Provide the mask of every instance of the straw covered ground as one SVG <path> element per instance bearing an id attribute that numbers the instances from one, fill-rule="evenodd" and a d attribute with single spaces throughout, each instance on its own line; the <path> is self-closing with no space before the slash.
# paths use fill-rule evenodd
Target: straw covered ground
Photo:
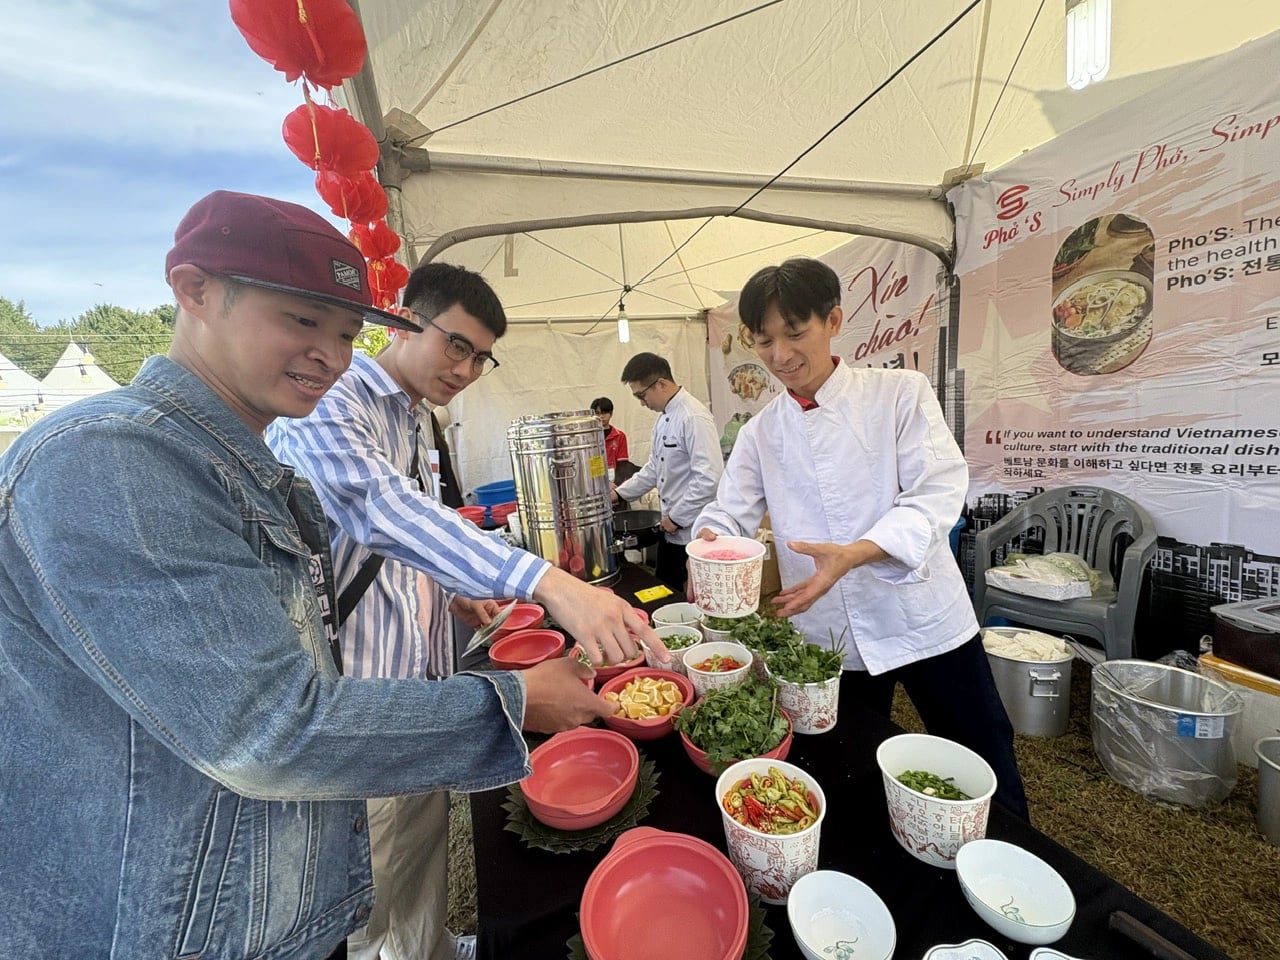
<path id="1" fill-rule="evenodd" d="M 1016 746 L 1035 826 L 1237 960 L 1277 960 L 1280 956 L 1280 848 L 1268 844 L 1256 829 L 1257 772 L 1241 765 L 1239 783 L 1226 801 L 1204 810 L 1150 802 L 1110 779 L 1095 756 L 1089 726 L 1089 666 L 1078 659 L 1073 664 L 1071 722 L 1067 735 L 1055 738 L 1018 737 Z M 450 855 L 450 927 L 457 932 L 475 932 L 475 884 L 468 802 L 456 797 L 451 818 Z M 908 730 L 923 729 L 909 701 L 898 692 L 893 719 Z"/>

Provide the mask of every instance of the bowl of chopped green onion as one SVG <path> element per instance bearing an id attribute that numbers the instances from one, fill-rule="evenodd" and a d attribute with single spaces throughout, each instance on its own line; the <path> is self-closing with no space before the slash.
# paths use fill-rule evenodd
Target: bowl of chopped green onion
<path id="1" fill-rule="evenodd" d="M 996 774 L 983 758 L 965 746 L 947 739 L 923 734 L 902 734 L 885 740 L 877 750 L 877 762 L 881 770 L 892 833 L 906 851 L 927 864 L 955 870 L 955 857 L 964 843 L 985 837 L 991 802 L 996 786 Z"/>

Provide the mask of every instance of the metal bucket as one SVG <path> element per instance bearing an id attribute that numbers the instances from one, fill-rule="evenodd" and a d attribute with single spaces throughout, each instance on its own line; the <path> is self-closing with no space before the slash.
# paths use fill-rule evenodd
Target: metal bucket
<path id="1" fill-rule="evenodd" d="M 1257 823 L 1260 830 L 1270 843 L 1280 846 L 1280 737 L 1262 737 L 1253 745 L 1258 761 L 1258 798 Z"/>
<path id="2" fill-rule="evenodd" d="M 1109 660 L 1095 666 L 1092 671 L 1091 724 L 1095 750 L 1104 768 L 1115 780 L 1146 796 L 1197 807 L 1224 799 L 1234 787 L 1238 777 L 1232 735 L 1243 708 L 1243 699 L 1224 683 L 1199 674 L 1162 664 L 1140 660 Z"/>
<path id="3" fill-rule="evenodd" d="M 1068 729 L 1072 655 L 1053 661 L 1037 661 L 1016 659 L 986 651 L 998 692 L 1016 733 L 1033 736 L 1054 737 L 1064 735 Z M 985 628 L 983 633 L 1011 634 L 1029 631 L 1018 628 L 996 628 Z"/>
<path id="4" fill-rule="evenodd" d="M 516 488 L 519 513 L 526 549 L 580 578 L 593 583 L 610 583 L 619 576 L 619 546 L 615 543 L 609 482 L 606 469 L 604 435 L 599 418 L 588 411 L 570 411 L 520 418 L 510 424 L 507 435 Z"/>

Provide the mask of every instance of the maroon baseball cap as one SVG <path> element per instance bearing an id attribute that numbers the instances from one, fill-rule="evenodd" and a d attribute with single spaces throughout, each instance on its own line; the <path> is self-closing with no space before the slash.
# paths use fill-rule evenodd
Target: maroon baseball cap
<path id="1" fill-rule="evenodd" d="M 166 277 L 176 265 L 189 264 L 245 284 L 284 292 L 361 312 L 367 322 L 421 333 L 420 326 L 395 314 L 374 307 L 364 258 L 357 247 L 321 216 L 297 204 L 254 195 L 217 190 L 197 202 L 182 219 L 175 232 L 175 241 L 165 260 Z"/>

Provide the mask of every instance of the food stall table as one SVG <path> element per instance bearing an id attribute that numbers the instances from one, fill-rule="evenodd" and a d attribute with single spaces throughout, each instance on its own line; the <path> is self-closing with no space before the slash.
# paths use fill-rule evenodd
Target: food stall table
<path id="1" fill-rule="evenodd" d="M 897 960 L 919 960 L 931 946 L 981 938 L 997 945 L 1010 960 L 1026 960 L 1032 948 L 1005 940 L 978 917 L 965 901 L 954 872 L 930 866 L 907 854 L 891 835 L 882 781 L 875 759 L 877 745 L 902 729 L 843 697 L 838 724 L 823 735 L 797 736 L 788 760 L 812 775 L 826 792 L 829 808 L 822 826 L 819 868 L 843 871 L 862 879 L 886 902 L 897 927 Z M 558 854 L 532 849 L 505 827 L 505 788 L 471 796 L 478 902 L 478 956 L 492 960 L 565 960 L 568 940 L 578 932 L 577 911 L 587 878 L 612 846 L 606 845 L 592 851 Z M 1053 865 L 1069 883 L 1077 902 L 1077 915 L 1067 934 L 1054 947 L 1083 960 L 1138 960 L 1152 955 L 1107 929 L 1112 911 L 1125 911 L 1198 960 L 1228 960 L 1227 956 L 1029 825 L 993 805 L 987 836 L 1021 845 Z M 695 835 L 725 851 L 723 828 L 714 792 L 715 779 L 695 769 L 675 735 L 637 745 L 659 770 L 658 792 L 642 825 Z M 774 934 L 769 954 L 775 960 L 800 958 L 783 906 L 768 906 L 765 921 Z"/>

